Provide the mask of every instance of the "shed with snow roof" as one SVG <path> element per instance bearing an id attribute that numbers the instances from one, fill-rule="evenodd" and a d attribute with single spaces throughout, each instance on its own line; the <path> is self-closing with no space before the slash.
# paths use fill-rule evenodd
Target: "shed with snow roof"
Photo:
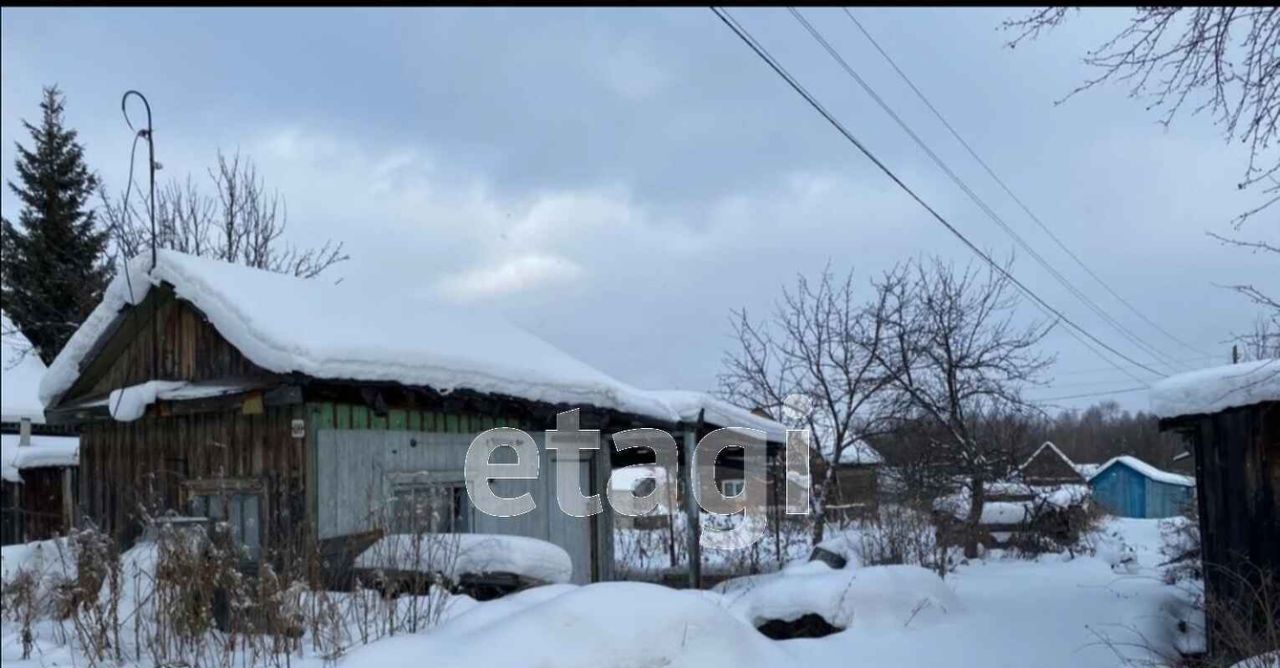
<path id="1" fill-rule="evenodd" d="M 103 299 L 44 375 L 40 394 L 50 418 L 81 425 L 81 504 L 88 515 L 127 542 L 138 536 L 145 518 L 168 510 L 227 520 L 250 553 L 266 553 L 316 539 L 329 564 L 343 565 L 381 533 L 430 517 L 431 530 L 530 536 L 555 543 L 572 555 L 575 583 L 609 578 L 612 565 L 611 513 L 576 519 L 558 510 L 554 453 L 543 447 L 543 431 L 555 428 L 556 414 L 578 408 L 581 428 L 601 430 L 605 448 L 581 451 L 578 467 L 583 494 L 602 494 L 612 465 L 608 434 L 633 427 L 659 427 L 679 434 L 693 429 L 664 397 L 617 381 L 505 320 L 479 311 L 292 277 L 162 250 L 153 269 L 147 255 L 132 260 L 106 290 Z M 532 493 L 538 509 L 518 518 L 493 518 L 472 509 L 461 473 L 467 448 L 475 436 L 498 426 L 527 430 L 539 445 L 541 475 L 535 480 L 503 480 L 494 485 L 503 497 Z M 742 418 L 731 411 L 721 421 Z"/>
<path id="2" fill-rule="evenodd" d="M 78 438 L 66 428 L 46 424 L 38 395 L 38 386 L 46 368 L 33 350 L 30 343 L 4 315 L 0 312 L 0 331 L 4 332 L 0 346 L 0 545 L 42 540 L 66 533 L 74 523 L 76 506 Z"/>
<path id="3" fill-rule="evenodd" d="M 1099 467 L 1098 471 L 1090 477 L 1089 484 L 1094 500 L 1110 513 L 1122 517 L 1145 518 L 1167 518 L 1184 513 L 1193 501 L 1195 484 L 1192 478 L 1159 469 L 1133 456 L 1124 455 L 1113 458 Z"/>
<path id="4" fill-rule="evenodd" d="M 1171 377 L 1152 385 L 1151 398 L 1152 410 L 1160 419 L 1160 430 L 1181 433 L 1194 461 L 1201 540 L 1209 613 L 1208 638 L 1211 652 L 1219 649 L 1214 614 L 1230 608 L 1224 603 L 1254 600 L 1261 573 L 1280 574 L 1280 358 L 1205 369 Z M 1274 624 L 1275 611 L 1258 611 L 1257 624 Z"/>

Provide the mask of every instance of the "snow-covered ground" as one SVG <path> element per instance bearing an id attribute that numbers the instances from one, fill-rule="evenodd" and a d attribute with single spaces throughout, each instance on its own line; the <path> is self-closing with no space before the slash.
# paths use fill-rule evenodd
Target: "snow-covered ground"
<path id="1" fill-rule="evenodd" d="M 849 567 L 837 572 L 820 563 L 791 564 L 783 572 L 723 586 L 717 591 L 680 591 L 643 583 L 607 583 L 584 586 L 550 585 L 481 604 L 463 596 L 450 600 L 439 625 L 425 632 L 403 634 L 352 647 L 336 663 L 347 668 L 410 666 L 622 666 L 854 666 L 1097 667 L 1124 666 L 1126 657 L 1141 663 L 1152 659 L 1143 646 L 1171 654 L 1187 641 L 1176 630 L 1180 617 L 1197 624 L 1186 606 L 1192 592 L 1163 583 L 1158 565 L 1164 561 L 1159 520 L 1111 519 L 1093 540 L 1096 550 L 1089 556 L 1048 555 L 1032 561 L 994 555 L 959 566 L 943 580 L 919 567 Z M 767 614 L 795 615 L 811 604 L 849 628 L 824 638 L 772 641 L 752 626 Z M 58 643 L 56 631 L 47 625 L 39 628 L 35 657 L 23 662 L 17 625 L 6 618 L 0 640 L 0 654 L 5 666 L 86 665 Z M 325 666 L 304 638 L 302 655 L 291 658 L 292 666 Z"/>

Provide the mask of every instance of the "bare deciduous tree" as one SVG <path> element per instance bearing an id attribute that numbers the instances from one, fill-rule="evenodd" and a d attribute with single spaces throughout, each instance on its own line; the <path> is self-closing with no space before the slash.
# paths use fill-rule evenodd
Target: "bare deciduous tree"
<path id="1" fill-rule="evenodd" d="M 850 449 L 884 429 L 888 419 L 880 395 L 888 380 L 875 361 L 884 340 L 884 301 L 866 303 L 858 301 L 851 274 L 839 281 L 827 269 L 814 284 L 801 275 L 793 289 L 786 289 L 772 316 L 762 322 L 753 322 L 744 310 L 733 313 L 738 348 L 726 355 L 721 381 L 723 392 L 732 400 L 744 405 L 762 407 L 792 426 L 809 428 L 812 434 L 811 447 L 827 462 L 822 479 L 812 481 L 810 498 L 814 519 L 812 534 L 815 543 L 823 539 L 828 491 L 832 488 L 836 467 Z M 795 410 L 797 401 L 806 405 L 804 410 Z"/>
<path id="2" fill-rule="evenodd" d="M 318 246 L 299 248 L 286 244 L 283 239 L 287 224 L 287 211 L 284 199 L 278 192 L 268 190 L 252 161 L 235 154 L 229 158 L 219 151 L 216 167 L 208 171 L 215 195 L 205 194 L 189 175 L 185 181 L 171 181 L 156 192 L 156 243 L 160 247 L 305 278 L 315 277 L 330 267 L 347 259 L 342 243 L 329 240 Z M 112 199 L 104 187 L 100 192 L 106 221 L 119 251 L 126 257 L 132 257 L 148 249 L 151 243 L 151 227 L 146 211 L 145 197 L 138 188 L 125 189 L 135 194 Z"/>
<path id="3" fill-rule="evenodd" d="M 1280 8 L 1272 6 L 1244 7 L 1170 7 L 1137 7 L 1124 28 L 1084 56 L 1084 62 L 1099 71 L 1066 96 L 1112 81 L 1129 85 L 1131 96 L 1153 100 L 1149 108 L 1159 108 L 1166 126 L 1187 106 L 1194 113 L 1208 110 L 1224 131 L 1227 141 L 1239 141 L 1249 146 L 1250 156 L 1239 188 L 1261 185 L 1264 203 L 1240 215 L 1240 221 L 1280 201 L 1280 157 L 1275 154 L 1280 106 Z M 1069 15 L 1069 8 L 1053 7 L 1036 10 L 1022 18 L 1004 21 L 1003 27 L 1017 34 L 1008 44 L 1013 47 L 1061 24 Z"/>
<path id="4" fill-rule="evenodd" d="M 935 472 L 968 492 L 968 508 L 964 521 L 966 554 L 975 554 L 987 483 L 1006 474 L 1023 442 L 1022 417 L 1038 410 L 1020 396 L 1023 388 L 1034 383 L 1053 360 L 1038 353 L 1039 344 L 1051 328 L 1038 322 L 1019 327 L 1012 319 L 1018 300 L 1008 273 L 992 267 L 980 272 L 971 265 L 960 271 L 937 259 L 927 262 L 909 262 L 890 271 L 878 282 L 879 302 L 886 303 L 886 344 L 875 353 L 880 375 L 889 378 L 898 407 L 894 412 L 909 421 L 926 425 L 920 432 L 929 436 Z"/>

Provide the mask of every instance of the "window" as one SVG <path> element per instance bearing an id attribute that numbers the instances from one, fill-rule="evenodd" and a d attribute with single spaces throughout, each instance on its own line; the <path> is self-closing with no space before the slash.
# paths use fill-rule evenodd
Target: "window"
<path id="1" fill-rule="evenodd" d="M 740 479 L 726 479 L 721 482 L 722 493 L 727 497 L 735 497 L 743 493 L 744 489 L 744 481 Z"/>
<path id="2" fill-rule="evenodd" d="M 206 517 L 215 522 L 226 523 L 235 541 L 245 549 L 250 557 L 256 559 L 261 551 L 261 492 L 240 482 L 196 481 L 189 485 L 188 505 L 191 515 Z"/>
<path id="3" fill-rule="evenodd" d="M 468 530 L 466 495 L 465 486 L 460 483 L 432 482 L 424 483 L 416 482 L 393 485 L 389 506 L 391 512 L 389 531 L 396 533 L 462 533 Z"/>

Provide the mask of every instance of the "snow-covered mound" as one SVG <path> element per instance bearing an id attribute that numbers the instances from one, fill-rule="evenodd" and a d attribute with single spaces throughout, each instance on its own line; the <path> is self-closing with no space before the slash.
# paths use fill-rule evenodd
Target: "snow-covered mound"
<path id="1" fill-rule="evenodd" d="M 1280 401 L 1280 359 L 1269 359 L 1203 369 L 1169 377 L 1152 385 L 1150 396 L 1152 412 L 1163 418 L 1187 415 L 1214 413 L 1228 408 L 1245 406 L 1266 401 Z"/>
<path id="2" fill-rule="evenodd" d="M 792 621 L 815 613 L 837 628 L 862 627 L 899 627 L 929 624 L 960 608 L 960 603 L 953 593 L 935 573 L 917 566 L 885 566 L 833 569 L 821 562 L 791 564 L 778 573 L 740 578 L 721 583 L 714 589 L 723 595 L 729 609 L 756 627 L 770 620 Z"/>
<path id="3" fill-rule="evenodd" d="M 382 538 L 356 557 L 355 568 L 431 572 L 455 579 L 462 574 L 507 573 L 542 582 L 567 584 L 573 575 L 570 555 L 563 549 L 549 542 L 529 537 L 489 534 L 393 534 Z"/>
<path id="4" fill-rule="evenodd" d="M 17 544 L 0 547 L 0 581 L 7 585 L 20 573 L 24 571 L 33 573 L 42 578 L 62 579 L 75 577 L 75 562 L 69 540 L 62 538 L 48 540 Z"/>
<path id="5" fill-rule="evenodd" d="M 559 588 L 549 597 L 535 589 L 515 597 L 537 597 L 536 603 L 508 605 L 516 610 L 510 614 L 491 614 L 494 605 L 507 599 L 485 603 L 452 618 L 427 635 L 404 636 L 385 640 L 349 653 L 344 665 L 417 668 L 429 657 L 430 666 L 465 668 L 480 666 L 541 666 L 561 668 L 640 667 L 739 668 L 746 666 L 782 666 L 794 664 L 778 646 L 719 605 L 716 596 L 705 592 L 674 590 L 651 584 L 614 582 Z"/>

